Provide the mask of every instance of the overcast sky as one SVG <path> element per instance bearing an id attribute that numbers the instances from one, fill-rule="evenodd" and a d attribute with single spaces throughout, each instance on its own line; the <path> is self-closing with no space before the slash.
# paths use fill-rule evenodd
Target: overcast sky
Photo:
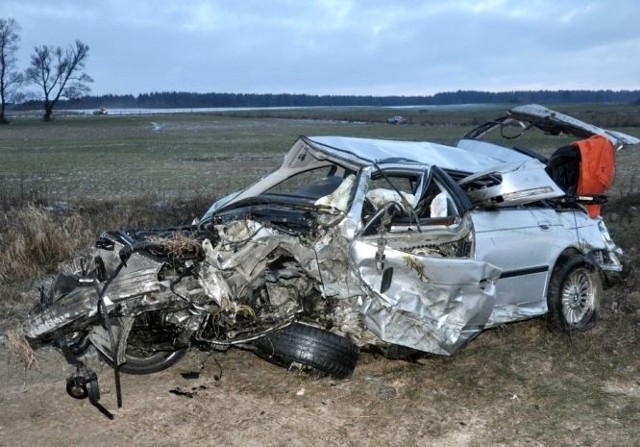
<path id="1" fill-rule="evenodd" d="M 34 46 L 46 44 L 66 47 L 78 39 L 90 46 L 85 72 L 94 78 L 92 94 L 134 94 L 161 91 L 383 95 L 425 95 L 461 89 L 496 91 L 539 89 L 640 89 L 640 2 L 636 0 L 450 0 L 128 0 L 0 0 L 0 18 L 15 18 L 21 26 L 20 67 L 26 68 Z"/>

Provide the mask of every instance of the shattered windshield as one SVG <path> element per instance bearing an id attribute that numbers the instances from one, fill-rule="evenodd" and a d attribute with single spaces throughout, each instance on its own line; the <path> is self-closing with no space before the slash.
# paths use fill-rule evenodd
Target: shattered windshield
<path id="1" fill-rule="evenodd" d="M 331 193 L 339 186 L 343 179 L 341 176 L 336 175 L 338 168 L 335 164 L 301 172 L 288 178 L 274 186 L 266 190 L 263 194 L 269 194 L 288 195 L 313 199 L 317 199 Z"/>

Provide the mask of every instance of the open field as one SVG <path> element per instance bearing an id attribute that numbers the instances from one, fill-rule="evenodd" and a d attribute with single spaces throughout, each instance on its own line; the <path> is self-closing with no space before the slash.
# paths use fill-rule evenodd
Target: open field
<path id="1" fill-rule="evenodd" d="M 61 116 L 54 125 L 45 125 L 34 119 L 17 119 L 13 125 L 0 129 L 0 183 L 5 194 L 40 194 L 51 198 L 72 199 L 81 197 L 132 196 L 153 192 L 177 196 L 206 191 L 213 196 L 221 192 L 229 192 L 252 181 L 276 167 L 298 135 L 342 135 L 407 139 L 424 139 L 429 138 L 453 142 L 459 135 L 444 126 L 428 129 L 421 126 L 392 126 L 384 124 L 327 120 L 231 117 L 208 114 L 177 114 L 146 116 Z"/>
<path id="2" fill-rule="evenodd" d="M 65 393 L 64 380 L 71 371 L 60 354 L 48 349 L 37 352 L 39 364 L 24 375 L 19 361 L 0 345 L 0 446 L 135 445 L 278 445 L 571 446 L 640 446 L 640 280 L 636 279 L 637 268 L 633 264 L 630 276 L 620 285 L 606 290 L 601 317 L 595 331 L 569 336 L 547 330 L 545 319 L 535 319 L 486 331 L 455 357 L 427 357 L 416 363 L 388 360 L 364 352 L 352 378 L 347 380 L 315 379 L 272 366 L 247 352 L 235 350 L 225 355 L 192 352 L 177 366 L 153 376 L 123 376 L 124 408 L 116 409 L 112 370 L 91 359 L 100 378 L 104 405 L 116 414 L 110 422 L 86 402 L 73 400 Z M 29 118 L 16 119 L 13 125 L 0 127 L 0 301 L 0 344 L 6 341 L 5 330 L 25 315 L 36 295 L 36 286 L 50 279 L 50 274 L 89 244 L 101 228 L 172 225 L 189 222 L 213 200 L 274 169 L 298 135 L 344 135 L 432 141 L 452 144 L 474 124 L 501 112 L 504 108 L 459 112 L 369 110 L 294 112 L 257 112 L 139 116 L 61 116 L 50 126 Z M 618 176 L 605 214 L 612 236 L 626 251 L 632 264 L 638 261 L 637 235 L 640 229 L 639 147 L 618 153 Z M 598 119 L 634 122 L 640 107 L 585 107 L 570 111 L 600 125 Z M 408 116 L 414 125 L 392 126 L 374 120 L 396 113 Z M 62 200 L 72 207 L 28 207 L 29 200 L 48 205 Z M 624 127 L 620 130 L 640 137 L 640 127 Z M 429 123 L 418 118 L 431 113 Z"/>
<path id="3" fill-rule="evenodd" d="M 47 125 L 34 118 L 17 118 L 13 125 L 0 127 L 0 204 L 16 196 L 62 200 L 76 200 L 84 198 L 129 197 L 152 193 L 159 196 L 184 197 L 196 194 L 207 194 L 213 197 L 236 189 L 268 172 L 278 165 L 283 155 L 299 135 L 335 135 L 429 141 L 452 144 L 474 126 L 503 112 L 504 107 L 492 106 L 462 112 L 458 109 L 435 111 L 380 109 L 318 109 L 287 111 L 249 111 L 223 114 L 199 113 L 116 116 L 61 116 L 52 124 Z M 611 111 L 593 113 L 590 109 L 570 111 L 589 119 L 627 123 L 619 114 L 640 115 L 640 107 L 619 107 Z M 395 126 L 381 122 L 386 114 L 405 114 L 414 124 Z M 628 191 L 631 173 L 622 172 L 617 189 Z M 624 170 L 630 164 L 625 161 L 632 153 L 628 151 L 620 154 L 619 167 Z M 640 117 L 635 127 L 624 127 L 625 132 L 640 134 Z M 532 147 L 540 147 L 540 141 L 530 141 Z"/>

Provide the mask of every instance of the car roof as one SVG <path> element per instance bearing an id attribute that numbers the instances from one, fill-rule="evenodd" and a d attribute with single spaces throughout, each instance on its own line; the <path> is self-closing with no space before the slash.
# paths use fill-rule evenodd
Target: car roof
<path id="1" fill-rule="evenodd" d="M 503 160 L 453 147 L 435 143 L 362 138 L 334 136 L 312 136 L 302 138 L 317 149 L 334 157 L 340 158 L 356 165 L 364 166 L 391 162 L 393 163 L 410 162 L 433 166 L 434 165 L 446 170 L 452 170 L 472 173 L 482 171 L 504 164 Z"/>

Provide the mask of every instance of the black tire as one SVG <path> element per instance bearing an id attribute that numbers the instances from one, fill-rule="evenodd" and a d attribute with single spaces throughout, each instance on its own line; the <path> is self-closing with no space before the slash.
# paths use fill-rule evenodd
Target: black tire
<path id="1" fill-rule="evenodd" d="M 137 375 L 153 374 L 164 370 L 174 365 L 186 355 L 189 347 L 175 348 L 171 347 L 172 332 L 170 327 L 166 336 L 167 340 L 162 340 L 162 332 L 159 336 L 159 322 L 153 318 L 162 315 L 158 312 L 148 312 L 137 317 L 129 335 L 125 355 L 126 362 L 119 366 L 119 371 L 126 374 Z M 115 356 L 107 349 L 107 357 L 98 351 L 102 358 L 112 367 L 115 366 L 111 360 Z M 111 324 L 116 325 L 120 322 L 116 318 Z"/>
<path id="2" fill-rule="evenodd" d="M 317 371 L 338 378 L 347 378 L 352 374 L 358 359 L 359 349 L 347 338 L 309 325 L 294 323 L 285 328 L 272 333 L 256 341 L 257 354 L 271 362 L 288 368 L 296 362 Z"/>
<path id="3" fill-rule="evenodd" d="M 553 328 L 568 332 L 576 331 L 583 332 L 590 330 L 595 326 L 602 297 L 602 283 L 597 267 L 586 258 L 580 255 L 570 255 L 560 259 L 557 263 L 552 274 L 547 295 L 547 300 L 549 312 L 548 316 L 550 324 Z"/>
<path id="4" fill-rule="evenodd" d="M 147 355 L 138 353 L 132 355 L 127 349 L 126 358 L 126 363 L 119 366 L 119 371 L 126 374 L 135 375 L 144 375 L 156 373 L 167 369 L 175 364 L 179 361 L 186 355 L 188 348 L 183 348 L 170 352 L 156 352 Z M 100 355 L 112 368 L 113 364 L 108 357 Z"/>

